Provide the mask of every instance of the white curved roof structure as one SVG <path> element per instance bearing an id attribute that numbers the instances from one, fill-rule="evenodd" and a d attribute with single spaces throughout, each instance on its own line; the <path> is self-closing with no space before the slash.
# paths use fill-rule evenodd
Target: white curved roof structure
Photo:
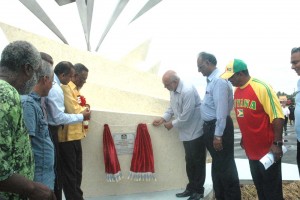
<path id="1" fill-rule="evenodd" d="M 84 34 L 86 42 L 87 50 L 91 51 L 90 37 L 92 25 L 92 21 L 100 20 L 94 17 L 93 12 L 97 12 L 99 11 L 94 9 L 96 1 L 92 0 L 55 0 L 57 4 L 55 10 L 62 10 L 64 6 L 68 6 L 68 4 L 76 4 L 82 27 L 82 31 Z M 51 30 L 60 40 L 66 44 L 68 44 L 67 38 L 63 34 L 52 19 L 52 18 L 47 12 L 50 7 L 44 6 L 39 5 L 42 4 L 46 5 L 44 1 L 31 0 L 18 0 L 29 10 Z M 129 2 L 129 0 L 119 0 L 114 2 L 112 1 L 97 1 L 98 5 L 101 6 L 107 4 L 108 2 L 114 6 L 114 8 L 111 12 L 111 16 L 106 26 L 101 35 L 99 35 L 99 41 L 95 50 L 98 51 L 98 50 L 109 31 L 114 24 Z M 128 22 L 130 23 L 142 16 L 146 12 L 155 6 L 163 0 L 149 0 L 142 6 L 144 7 L 137 8 L 135 16 Z"/>

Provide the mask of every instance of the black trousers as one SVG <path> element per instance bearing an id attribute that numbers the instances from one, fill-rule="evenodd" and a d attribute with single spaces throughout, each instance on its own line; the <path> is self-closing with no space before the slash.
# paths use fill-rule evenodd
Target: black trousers
<path id="1" fill-rule="evenodd" d="M 256 160 L 249 160 L 250 167 L 251 173 L 257 192 L 259 200 L 283 200 L 282 184 L 281 165 L 281 160 L 271 165 L 266 171 L 263 165 L 260 161 Z"/>
<path id="2" fill-rule="evenodd" d="M 206 151 L 205 144 L 203 138 L 203 136 L 200 137 L 195 139 L 191 141 L 184 141 L 183 143 L 185 151 L 186 168 L 186 172 L 188 177 L 189 182 L 186 187 L 186 189 L 190 191 L 195 192 L 202 194 L 204 194 L 204 185 L 206 174 Z"/>
<path id="3" fill-rule="evenodd" d="M 284 121 L 284 126 L 283 126 L 284 128 L 285 134 L 287 130 L 288 118 L 286 115 Z"/>
<path id="4" fill-rule="evenodd" d="M 294 124 L 295 120 L 295 116 L 293 111 L 293 113 L 291 112 L 290 111 L 289 117 L 290 125 Z"/>
<path id="5" fill-rule="evenodd" d="M 49 129 L 54 146 L 55 152 L 55 166 L 54 164 L 55 170 L 55 179 L 54 192 L 57 200 L 62 200 L 62 190 L 61 173 L 60 158 L 58 136 L 58 130 L 59 126 L 54 126 L 48 125 Z"/>
<path id="6" fill-rule="evenodd" d="M 234 158 L 234 131 L 233 122 L 230 116 L 228 116 L 226 121 L 226 125 L 225 129 L 223 133 L 222 140 L 223 150 L 219 151 L 216 151 L 213 146 L 214 135 L 215 129 L 215 125 L 216 119 L 208 122 L 204 122 L 203 128 L 204 134 L 204 138 L 206 146 L 212 158 L 212 170 L 211 168 L 212 176 L 213 186 L 215 194 L 217 200 L 241 200 L 241 194 L 237 169 Z"/>
<path id="7" fill-rule="evenodd" d="M 62 177 L 63 189 L 66 199 L 67 200 L 83 200 L 83 193 L 80 187 L 81 187 L 82 177 L 82 151 L 81 140 L 74 140 L 76 141 L 63 142 L 59 143 L 60 152 L 61 160 L 61 165 Z"/>
<path id="8" fill-rule="evenodd" d="M 300 143 L 297 139 L 297 162 L 299 174 L 300 176 Z"/>

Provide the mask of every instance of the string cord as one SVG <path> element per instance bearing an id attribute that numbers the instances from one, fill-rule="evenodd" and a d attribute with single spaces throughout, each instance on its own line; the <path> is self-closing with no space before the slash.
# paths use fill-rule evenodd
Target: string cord
<path id="1" fill-rule="evenodd" d="M 136 127 L 137 125 L 137 124 L 127 125 L 121 124 L 123 125 L 117 125 L 119 124 L 115 125 L 110 125 L 109 123 L 109 127 Z M 99 125 L 105 125 L 103 124 L 98 122 L 92 119 L 90 119 L 90 121 Z M 143 123 L 141 124 L 152 125 L 152 123 L 151 123 Z M 139 124 L 141 123 L 137 123 Z"/>

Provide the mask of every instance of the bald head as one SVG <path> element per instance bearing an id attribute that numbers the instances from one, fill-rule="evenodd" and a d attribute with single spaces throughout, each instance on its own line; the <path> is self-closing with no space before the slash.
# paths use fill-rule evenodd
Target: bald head
<path id="1" fill-rule="evenodd" d="M 164 82 L 168 82 L 172 79 L 171 78 L 177 77 L 177 73 L 176 72 L 172 70 L 169 70 L 165 72 L 162 78 L 162 81 Z"/>
<path id="2" fill-rule="evenodd" d="M 167 70 L 169 71 L 166 71 L 162 78 L 162 82 L 163 82 L 165 88 L 166 88 L 170 91 L 175 91 L 178 85 L 180 79 L 176 72 L 172 70 Z"/>

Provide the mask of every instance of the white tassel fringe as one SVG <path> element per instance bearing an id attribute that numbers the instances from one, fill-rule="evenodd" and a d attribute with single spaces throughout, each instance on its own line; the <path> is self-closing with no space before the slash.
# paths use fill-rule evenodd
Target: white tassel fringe
<path id="1" fill-rule="evenodd" d="M 149 181 L 153 180 L 156 181 L 155 174 L 156 173 L 148 172 L 143 172 L 145 173 L 138 172 L 134 172 L 130 171 L 128 178 L 128 179 L 136 181 Z"/>

